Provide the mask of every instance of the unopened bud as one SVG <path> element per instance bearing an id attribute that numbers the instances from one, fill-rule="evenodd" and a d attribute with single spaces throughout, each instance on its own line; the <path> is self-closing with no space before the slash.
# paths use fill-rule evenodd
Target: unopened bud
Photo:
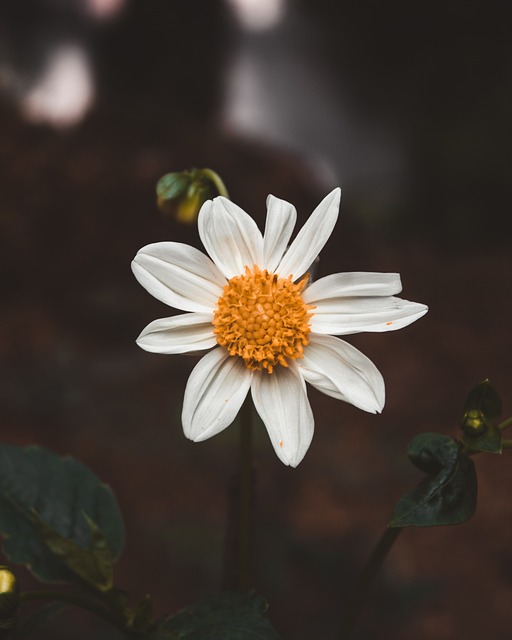
<path id="1" fill-rule="evenodd" d="M 461 427 L 464 433 L 471 435 L 481 435 L 486 431 L 488 427 L 484 413 L 477 409 L 469 409 L 464 415 L 461 421 Z"/>
<path id="2" fill-rule="evenodd" d="M 14 627 L 16 623 L 16 619 L 15 615 L 19 605 L 19 588 L 17 580 L 15 576 L 8 567 L 0 566 L 0 629 L 6 630 Z"/>
<path id="3" fill-rule="evenodd" d="M 227 191 L 220 177 L 213 171 L 209 169 L 191 169 L 193 170 L 166 174 L 158 181 L 156 189 L 157 195 L 157 203 L 160 210 L 166 215 L 174 217 L 178 222 L 191 224 L 196 221 L 201 206 L 208 200 L 220 195 L 227 197 Z"/>

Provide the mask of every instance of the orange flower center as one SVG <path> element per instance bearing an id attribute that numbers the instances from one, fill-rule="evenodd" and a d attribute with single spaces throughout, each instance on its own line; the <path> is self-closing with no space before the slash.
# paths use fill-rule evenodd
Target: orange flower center
<path id="1" fill-rule="evenodd" d="M 218 300 L 213 322 L 217 342 L 228 350 L 231 356 L 239 356 L 243 358 L 247 367 L 253 370 L 265 370 L 271 374 L 276 365 L 288 366 L 288 360 L 303 357 L 304 348 L 309 341 L 311 309 L 315 308 L 304 303 L 301 294 L 308 281 L 308 273 L 297 284 L 293 283 L 291 274 L 286 280 L 255 266 L 251 269 L 246 265 L 244 274 L 231 278 L 224 288 L 222 296 Z"/>

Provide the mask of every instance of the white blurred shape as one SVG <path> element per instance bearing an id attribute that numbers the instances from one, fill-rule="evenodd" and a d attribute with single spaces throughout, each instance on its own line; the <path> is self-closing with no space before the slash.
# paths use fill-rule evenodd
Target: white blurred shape
<path id="1" fill-rule="evenodd" d="M 65 14 L 73 14 L 97 21 L 105 21 L 116 17 L 125 6 L 127 0 L 38 0 L 51 7 L 56 8 Z"/>
<path id="2" fill-rule="evenodd" d="M 405 170 L 402 144 L 394 132 L 360 115 L 343 90 L 342 79 L 326 57 L 322 36 L 291 3 L 285 18 L 273 30 L 256 33 L 241 30 L 227 70 L 225 103 L 222 116 L 224 125 L 228 130 L 274 144 L 299 153 L 314 171 L 315 177 L 329 188 L 341 184 L 354 194 L 358 193 L 366 200 L 376 199 L 381 203 L 393 202 L 402 189 Z"/>
<path id="3" fill-rule="evenodd" d="M 97 19 L 104 20 L 115 17 L 121 10 L 124 6 L 126 0 L 84 0 L 85 8 L 89 15 Z"/>
<path id="4" fill-rule="evenodd" d="M 250 31 L 264 31 L 272 28 L 279 24 L 285 13 L 286 7 L 286 0 L 228 0 L 228 3 L 232 8 L 242 27 Z"/>
<path id="5" fill-rule="evenodd" d="M 94 98 L 94 85 L 90 61 L 84 49 L 75 44 L 69 44 L 53 50 L 42 73 L 37 82 L 21 99 L 21 109 L 26 119 L 33 123 L 46 123 L 58 128 L 65 128 L 77 124 L 85 115 L 92 105 Z"/>

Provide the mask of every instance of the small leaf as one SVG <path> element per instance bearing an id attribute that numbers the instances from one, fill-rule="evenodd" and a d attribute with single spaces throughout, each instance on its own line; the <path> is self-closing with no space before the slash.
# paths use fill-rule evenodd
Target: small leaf
<path id="1" fill-rule="evenodd" d="M 467 447 L 472 450 L 490 453 L 502 453 L 503 432 L 494 423 L 486 423 L 484 431 L 480 433 L 471 433 L 467 431 L 464 431 L 460 441 Z"/>
<path id="2" fill-rule="evenodd" d="M 265 615 L 268 606 L 264 598 L 253 593 L 241 592 L 228 592 L 201 601 L 164 620 L 153 634 L 147 636 L 148 640 L 279 640 L 279 636 L 273 628 Z"/>
<path id="3" fill-rule="evenodd" d="M 3 443 L 0 447 L 0 530 L 6 539 L 4 543 L 4 552 L 11 561 L 27 565 L 34 574 L 43 581 L 56 582 L 70 581 L 82 571 L 77 569 L 78 555 L 93 557 L 100 564 L 109 562 L 105 559 L 109 552 L 113 560 L 120 556 L 124 542 L 124 526 L 115 497 L 110 488 L 102 483 L 90 470 L 77 460 L 68 457 L 62 458 L 48 450 L 36 447 L 21 448 Z M 104 588 L 105 583 L 100 579 L 95 587 Z M 100 574 L 108 570 L 103 567 Z"/>
<path id="4" fill-rule="evenodd" d="M 469 456 L 461 452 L 460 445 L 452 438 L 442 434 L 424 433 L 414 437 L 409 446 L 408 455 L 415 466 L 427 473 L 427 477 L 416 489 L 402 497 L 395 506 L 388 526 L 393 527 L 416 526 L 432 526 L 456 524 L 463 522 L 472 516 L 476 508 L 477 482 L 474 464 Z"/>
<path id="5" fill-rule="evenodd" d="M 148 629 L 150 625 L 153 611 L 151 596 L 147 595 L 131 610 L 131 618 L 130 627 L 135 631 L 141 633 L 145 633 Z"/>

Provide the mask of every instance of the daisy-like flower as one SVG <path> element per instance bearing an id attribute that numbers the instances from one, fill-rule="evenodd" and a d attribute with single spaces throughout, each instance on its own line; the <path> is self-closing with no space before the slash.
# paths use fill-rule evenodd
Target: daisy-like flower
<path id="1" fill-rule="evenodd" d="M 337 273 L 310 283 L 308 270 L 327 241 L 337 220 L 340 202 L 340 189 L 335 189 L 322 200 L 289 246 L 296 219 L 296 209 L 289 203 L 270 195 L 267 200 L 267 218 L 263 236 L 252 218 L 230 200 L 220 196 L 202 205 L 198 220 L 199 235 L 209 256 L 188 245 L 175 242 L 163 242 L 147 245 L 138 252 L 132 264 L 135 277 L 154 297 L 172 307 L 188 312 L 151 322 L 138 337 L 137 344 L 146 351 L 167 354 L 208 351 L 193 369 L 185 390 L 182 420 L 185 435 L 196 443 L 216 435 L 232 423 L 249 391 L 278 457 L 287 465 L 297 466 L 310 446 L 314 430 L 314 421 L 306 389 L 306 382 L 327 395 L 350 403 L 370 413 L 380 412 L 384 405 L 385 394 L 383 378 L 373 363 L 357 349 L 335 336 L 368 331 L 379 332 L 400 329 L 426 314 L 427 306 L 395 297 L 401 290 L 400 275 L 391 273 Z"/>

